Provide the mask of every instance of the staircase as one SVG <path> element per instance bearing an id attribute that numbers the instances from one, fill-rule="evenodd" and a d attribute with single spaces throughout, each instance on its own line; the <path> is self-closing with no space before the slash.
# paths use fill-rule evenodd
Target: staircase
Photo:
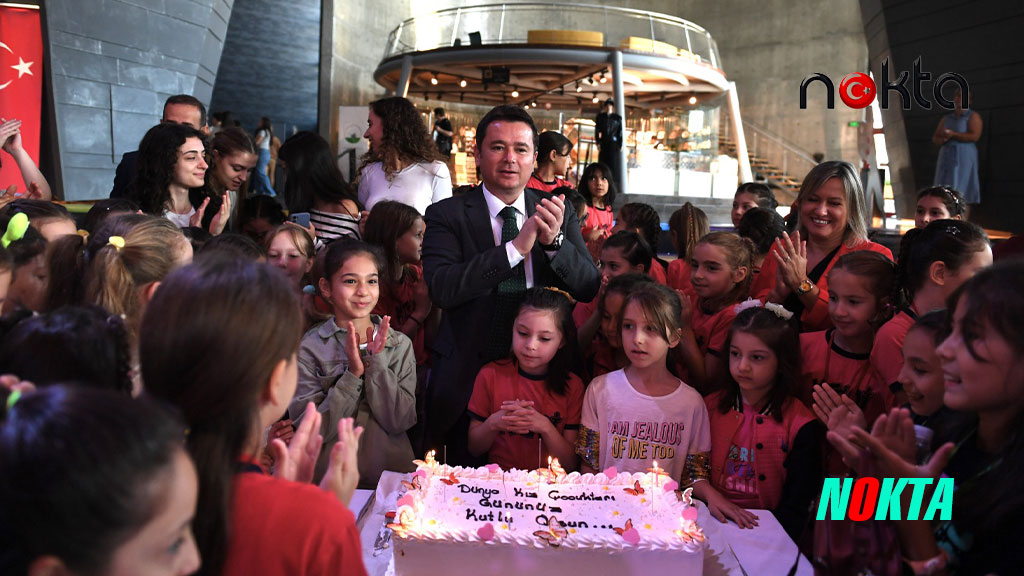
<path id="1" fill-rule="evenodd" d="M 780 206 L 787 206 L 795 202 L 803 176 L 817 163 L 808 153 L 784 141 L 780 138 L 764 129 L 744 120 L 743 125 L 747 146 L 749 160 L 755 181 L 765 183 L 772 188 Z M 730 125 L 723 113 L 723 120 L 720 126 L 719 153 L 737 158 L 737 147 L 730 130 Z"/>

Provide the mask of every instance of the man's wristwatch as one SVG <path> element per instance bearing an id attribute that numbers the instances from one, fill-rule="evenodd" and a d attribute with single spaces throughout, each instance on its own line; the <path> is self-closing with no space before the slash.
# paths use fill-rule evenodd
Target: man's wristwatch
<path id="1" fill-rule="evenodd" d="M 809 293 L 815 288 L 815 284 L 808 279 L 804 279 L 798 286 L 796 289 L 796 293 L 799 295 L 803 295 Z"/>
<path id="2" fill-rule="evenodd" d="M 560 230 L 557 234 L 552 243 L 548 244 L 541 244 L 540 247 L 546 251 L 555 251 L 560 248 L 564 238 L 564 233 Z"/>

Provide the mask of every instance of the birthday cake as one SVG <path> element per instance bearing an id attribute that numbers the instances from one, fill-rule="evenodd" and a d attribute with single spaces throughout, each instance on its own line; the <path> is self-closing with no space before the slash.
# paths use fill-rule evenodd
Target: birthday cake
<path id="1" fill-rule="evenodd" d="M 439 465 L 430 454 L 404 486 L 389 526 L 393 531 L 395 570 L 399 576 L 478 576 L 494 574 L 664 574 L 702 575 L 705 536 L 696 523 L 697 511 L 690 499 L 690 490 L 680 492 L 676 483 L 656 467 L 648 473 L 617 473 L 613 467 L 598 474 L 565 473 L 555 460 L 547 468 L 531 471 L 502 471 L 496 464 L 476 469 Z"/>

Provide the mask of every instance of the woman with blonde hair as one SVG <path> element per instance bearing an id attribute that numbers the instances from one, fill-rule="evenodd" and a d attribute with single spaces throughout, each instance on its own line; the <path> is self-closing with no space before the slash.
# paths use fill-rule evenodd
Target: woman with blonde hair
<path id="1" fill-rule="evenodd" d="M 868 239 L 867 223 L 869 216 L 869 207 L 865 202 L 859 176 L 853 164 L 841 161 L 826 161 L 814 167 L 804 179 L 795 204 L 796 231 L 792 236 L 785 234 L 773 247 L 751 289 L 752 295 L 763 300 L 784 304 L 787 309 L 799 315 L 803 331 L 819 331 L 833 326 L 828 314 L 828 272 L 839 257 L 852 251 L 869 250 L 880 253 L 893 260 L 889 249 Z"/>

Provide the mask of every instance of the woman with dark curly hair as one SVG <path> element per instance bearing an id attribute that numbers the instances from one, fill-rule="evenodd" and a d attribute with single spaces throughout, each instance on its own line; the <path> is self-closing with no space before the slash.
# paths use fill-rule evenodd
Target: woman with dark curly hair
<path id="1" fill-rule="evenodd" d="M 439 160 L 439 153 L 419 113 L 411 102 L 401 97 L 389 97 L 371 102 L 368 115 L 368 127 L 364 135 L 370 142 L 370 151 L 361 160 L 358 198 L 368 211 L 379 201 L 388 200 L 398 201 L 414 207 L 423 215 L 428 205 L 452 196 L 452 185 L 450 173 L 446 164 Z"/>
<path id="2" fill-rule="evenodd" d="M 315 132 L 303 131 L 293 135 L 286 140 L 278 152 L 278 164 L 284 175 L 283 193 L 286 205 L 292 214 L 309 212 L 311 224 L 315 227 L 316 239 L 325 244 L 342 237 L 352 237 L 359 239 L 360 206 L 353 190 L 345 180 L 337 166 L 334 155 L 325 139 Z"/>
<path id="3" fill-rule="evenodd" d="M 213 198 L 203 191 L 208 164 L 206 158 L 206 146 L 202 133 L 191 126 L 176 124 L 158 124 L 149 130 L 140 143 L 135 178 L 132 189 L 133 197 L 145 213 L 165 217 L 181 228 L 202 227 L 215 235 L 220 234 L 224 229 L 230 214 L 231 206 L 230 198 L 223 194 L 217 199 L 219 206 L 211 207 L 210 203 Z M 208 207 L 217 212 L 204 219 Z"/>

